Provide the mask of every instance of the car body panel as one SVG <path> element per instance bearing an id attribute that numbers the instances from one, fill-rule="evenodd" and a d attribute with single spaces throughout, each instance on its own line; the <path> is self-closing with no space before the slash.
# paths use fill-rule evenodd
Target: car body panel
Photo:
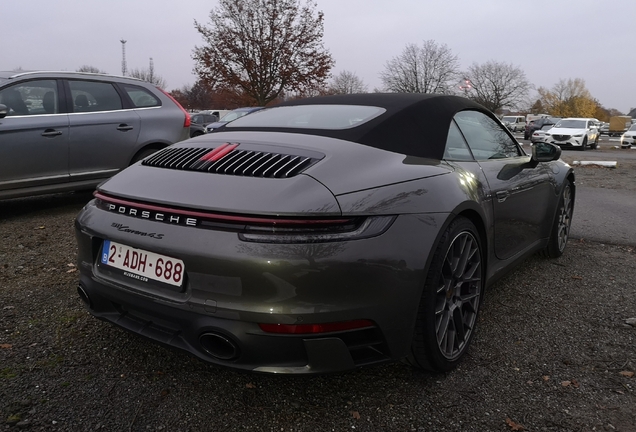
<path id="1" fill-rule="evenodd" d="M 76 218 L 80 294 L 94 316 L 216 364 L 260 372 L 301 374 L 342 371 L 365 365 L 399 359 L 409 355 L 425 282 L 442 236 L 458 217 L 469 219 L 476 228 L 484 254 L 484 287 L 495 282 L 524 258 L 548 245 L 561 192 L 567 184 L 574 188 L 572 168 L 559 160 L 541 162 L 523 153 L 517 142 L 492 114 L 472 102 L 450 96 L 422 95 L 355 95 L 317 100 L 387 107 L 385 114 L 351 130 L 253 130 L 244 125 L 178 143 L 124 170 L 99 186 L 95 197 Z M 422 156 L 444 154 L 448 130 L 462 110 L 475 110 L 496 129 L 507 154 L 474 147 L 490 159 L 447 160 Z M 130 247 L 140 256 L 147 251 L 184 264 L 183 285 L 177 287 L 103 264 L 114 254 L 130 254 L 124 248 L 103 250 L 107 240 Z M 372 135 L 376 127 L 385 134 L 418 118 L 417 110 L 436 110 L 440 123 L 429 122 L 432 137 L 421 141 L 418 135 L 395 132 L 404 152 Z M 302 169 L 271 176 L 248 167 L 271 154 L 309 159 Z M 363 327 L 313 333 L 279 334 L 264 330 L 263 323 L 277 326 L 315 326 L 362 321 Z M 297 102 L 312 107 L 313 99 Z M 224 347 L 219 351 L 209 337 Z M 417 133 L 428 128 L 417 125 Z"/>
<path id="2" fill-rule="evenodd" d="M 0 119 L 0 197 L 1 191 L 26 188 L 46 186 L 69 181 L 69 122 L 68 115 L 63 113 L 44 116 L 36 119 L 30 116 L 16 116 L 10 119 Z M 42 136 L 49 133 L 51 136 Z"/>
<path id="3" fill-rule="evenodd" d="M 69 114 L 70 127 L 69 150 L 69 168 L 70 176 L 75 179 L 108 178 L 130 163 L 131 158 L 138 150 L 137 143 L 140 130 L 141 120 L 134 110 L 117 110 L 117 111 L 86 113 L 75 113 Z"/>

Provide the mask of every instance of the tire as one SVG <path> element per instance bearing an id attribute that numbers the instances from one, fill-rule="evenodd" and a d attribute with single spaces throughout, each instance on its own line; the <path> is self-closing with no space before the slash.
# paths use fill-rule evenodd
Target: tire
<path id="1" fill-rule="evenodd" d="M 569 236 L 574 205 L 572 184 L 568 179 L 560 195 L 557 212 L 554 219 L 548 244 L 540 254 L 547 258 L 556 258 L 562 255 L 566 247 Z"/>
<path id="2" fill-rule="evenodd" d="M 131 165 L 132 165 L 141 160 L 158 151 L 158 149 L 143 149 L 138 152 L 133 158 L 130 164 Z"/>
<path id="3" fill-rule="evenodd" d="M 591 149 L 597 149 L 598 147 L 598 143 L 599 139 L 598 135 L 597 135 L 594 142 L 591 146 Z"/>
<path id="4" fill-rule="evenodd" d="M 587 135 L 584 139 L 580 149 L 581 151 L 585 151 L 587 146 Z"/>
<path id="5" fill-rule="evenodd" d="M 469 219 L 459 216 L 448 226 L 435 250 L 426 279 L 418 310 L 411 351 L 407 359 L 413 366 L 436 372 L 444 372 L 454 369 L 468 349 L 474 333 L 483 291 L 485 270 L 483 266 L 483 255 L 480 238 L 474 225 Z"/>

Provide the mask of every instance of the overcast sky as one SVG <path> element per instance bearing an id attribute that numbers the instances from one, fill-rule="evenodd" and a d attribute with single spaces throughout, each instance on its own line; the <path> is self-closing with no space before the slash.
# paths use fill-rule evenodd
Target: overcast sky
<path id="1" fill-rule="evenodd" d="M 459 58 L 462 68 L 492 60 L 520 67 L 534 86 L 550 88 L 561 79 L 582 78 L 593 96 L 606 108 L 615 108 L 624 113 L 636 105 L 636 0 L 616 0 L 610 3 L 592 0 L 317 0 L 317 8 L 325 14 L 324 44 L 335 60 L 334 74 L 346 69 L 355 73 L 372 89 L 381 87 L 379 75 L 387 61 L 400 54 L 406 45 L 432 39 L 449 47 Z M 0 49 L 0 70 L 24 69 L 75 70 L 83 65 L 91 65 L 110 73 L 121 74 L 121 38 L 125 39 L 128 69 L 147 68 L 152 56 L 156 73 L 165 79 L 170 90 L 194 83 L 192 50 L 204 42 L 192 23 L 196 20 L 207 24 L 209 12 L 217 4 L 217 0 L 31 0 L 27 2 L 0 0 L 1 29 L 5 41 Z"/>

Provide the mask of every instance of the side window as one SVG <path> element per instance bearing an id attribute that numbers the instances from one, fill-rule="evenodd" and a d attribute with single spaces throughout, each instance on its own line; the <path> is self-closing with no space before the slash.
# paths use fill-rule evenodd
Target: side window
<path id="1" fill-rule="evenodd" d="M 160 106 L 161 104 L 160 100 L 150 92 L 146 89 L 140 87 L 128 85 L 123 85 L 124 89 L 132 101 L 134 106 L 137 108 L 149 107 Z"/>
<path id="2" fill-rule="evenodd" d="M 444 160 L 469 161 L 475 161 L 465 140 L 455 122 L 453 121 L 450 126 L 445 149 L 444 154 Z"/>
<path id="3" fill-rule="evenodd" d="M 480 160 L 496 159 L 516 157 L 522 155 L 521 151 L 518 145 L 506 132 L 503 128 L 488 116 L 478 111 L 463 111 L 455 114 L 455 121 L 466 139 L 475 159 Z"/>
<path id="4" fill-rule="evenodd" d="M 107 82 L 91 81 L 69 80 L 69 84 L 71 92 L 73 105 L 73 112 L 90 112 L 118 110 L 122 109 L 122 102 L 120 97 L 113 85 Z"/>
<path id="5" fill-rule="evenodd" d="M 58 113 L 58 96 L 56 80 L 35 80 L 14 85 L 0 91 L 0 102 L 9 108 L 8 116 L 38 115 L 47 114 L 54 114 Z"/>

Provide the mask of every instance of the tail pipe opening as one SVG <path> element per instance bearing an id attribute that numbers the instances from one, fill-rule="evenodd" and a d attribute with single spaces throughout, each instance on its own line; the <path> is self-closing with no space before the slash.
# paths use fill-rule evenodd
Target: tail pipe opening
<path id="1" fill-rule="evenodd" d="M 91 302 L 87 292 L 86 291 L 82 285 L 83 284 L 79 284 L 77 288 L 77 291 L 80 298 L 86 307 L 90 309 L 92 308 Z"/>
<path id="2" fill-rule="evenodd" d="M 222 360 L 232 360 L 239 356 L 239 349 L 235 342 L 234 342 L 229 338 L 219 333 L 213 332 L 208 332 L 203 334 L 199 337 L 199 341 L 202 347 L 207 353 L 216 358 Z"/>

